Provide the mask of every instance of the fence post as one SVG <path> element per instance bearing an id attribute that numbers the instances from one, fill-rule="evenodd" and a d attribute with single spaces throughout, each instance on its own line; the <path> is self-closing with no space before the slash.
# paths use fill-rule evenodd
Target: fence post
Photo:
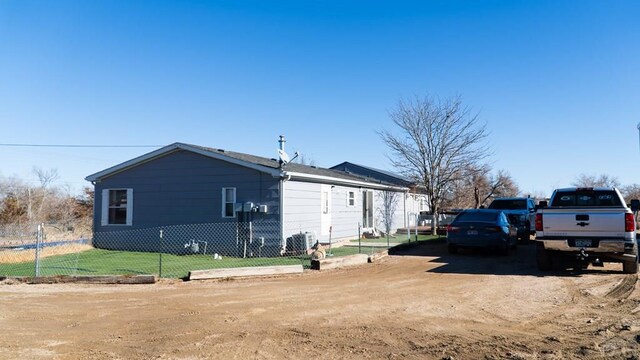
<path id="1" fill-rule="evenodd" d="M 159 278 L 162 278 L 162 260 L 163 242 L 163 229 L 160 229 L 159 235 L 160 239 L 160 243 L 159 262 Z"/>
<path id="2" fill-rule="evenodd" d="M 362 223 L 358 222 L 358 253 L 361 253 L 361 224 Z"/>
<path id="3" fill-rule="evenodd" d="M 40 249 L 41 243 L 43 236 L 44 224 L 42 223 L 38 225 L 37 230 L 36 240 L 35 259 L 35 277 L 39 277 L 40 275 Z"/>

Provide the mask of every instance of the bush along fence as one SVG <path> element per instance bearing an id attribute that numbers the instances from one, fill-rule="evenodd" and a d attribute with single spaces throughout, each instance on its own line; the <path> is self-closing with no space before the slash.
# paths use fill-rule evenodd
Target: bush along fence
<path id="1" fill-rule="evenodd" d="M 73 233 L 62 231 L 58 227 L 44 224 L 15 227 L 0 226 L 0 276 L 112 275 L 155 275 L 168 278 L 184 278 L 191 270 L 301 264 L 306 268 L 310 267 L 311 254 L 319 242 L 327 257 L 362 253 L 370 255 L 402 242 L 412 241 L 412 234 L 399 234 L 389 238 L 373 236 L 357 224 L 353 224 L 353 235 L 335 239 L 329 227 L 328 233 L 318 234 L 319 224 L 301 223 L 280 225 L 278 221 L 253 221 L 180 225 L 94 233 L 92 237 L 83 237 Z"/>

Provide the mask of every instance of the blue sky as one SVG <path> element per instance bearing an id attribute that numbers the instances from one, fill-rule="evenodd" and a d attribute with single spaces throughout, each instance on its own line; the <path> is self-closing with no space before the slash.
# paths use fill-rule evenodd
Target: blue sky
<path id="1" fill-rule="evenodd" d="M 386 149 L 375 131 L 393 128 L 388 115 L 400 98 L 428 94 L 445 98 L 457 95 L 488 125 L 492 167 L 508 171 L 523 191 L 549 195 L 554 187 L 569 185 L 580 173 L 616 175 L 623 184 L 640 183 L 640 152 L 636 126 L 640 120 L 640 1 L 154 1 L 49 1 L 1 0 L 0 9 L 0 143 L 126 145 L 165 145 L 177 141 L 275 157 L 278 135 L 285 133 L 289 152 L 298 151 L 325 168 L 346 160 L 392 171 Z M 113 149 L 33 148 L 0 147 L 0 176 L 16 176 L 33 180 L 32 167 L 57 168 L 61 181 L 75 191 L 88 184 L 83 177 L 151 150 L 138 148 Z"/>

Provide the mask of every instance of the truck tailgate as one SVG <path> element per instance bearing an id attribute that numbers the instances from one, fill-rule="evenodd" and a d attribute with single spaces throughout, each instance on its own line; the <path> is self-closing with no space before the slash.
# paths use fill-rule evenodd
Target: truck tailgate
<path id="1" fill-rule="evenodd" d="M 618 209 L 594 209 L 587 210 L 567 209 L 547 209 L 543 214 L 543 226 L 544 236 L 599 237 L 623 237 L 625 232 L 625 211 Z"/>

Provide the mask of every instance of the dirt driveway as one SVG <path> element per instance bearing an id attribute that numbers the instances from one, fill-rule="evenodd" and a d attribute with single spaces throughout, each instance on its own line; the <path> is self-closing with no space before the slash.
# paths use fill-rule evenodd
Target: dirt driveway
<path id="1" fill-rule="evenodd" d="M 533 245 L 522 246 L 508 258 L 480 253 L 447 254 L 444 244 L 432 244 L 386 258 L 379 263 L 343 270 L 306 273 L 298 276 L 213 282 L 192 282 L 164 281 L 154 285 L 103 286 L 99 285 L 0 285 L 0 359 L 342 359 L 346 358 L 395 359 L 483 359 L 528 359 L 637 358 L 640 353 L 640 293 L 634 289 L 636 277 L 621 274 L 618 264 L 579 273 L 554 273 L 543 276 L 535 270 Z"/>

